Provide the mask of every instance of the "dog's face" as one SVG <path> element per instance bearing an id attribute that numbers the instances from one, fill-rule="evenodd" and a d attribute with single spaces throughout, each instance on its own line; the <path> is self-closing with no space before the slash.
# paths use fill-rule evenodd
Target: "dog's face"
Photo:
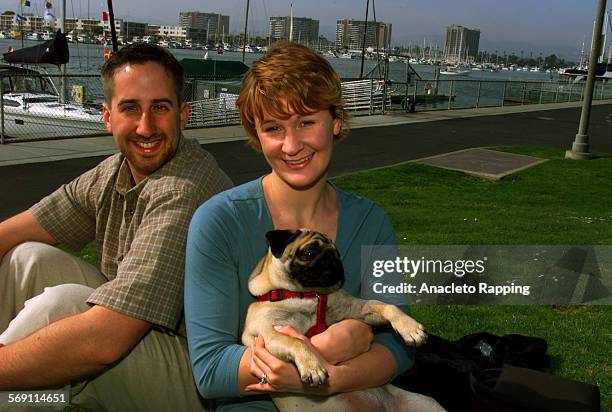
<path id="1" fill-rule="evenodd" d="M 273 259 L 272 266 L 280 270 L 272 270 L 277 275 L 285 276 L 282 283 L 288 282 L 292 287 L 288 290 L 302 291 L 315 290 L 323 292 L 339 289 L 344 281 L 344 271 L 339 254 L 333 242 L 323 234 L 306 229 L 301 229 L 296 231 L 284 230 L 269 231 L 266 235 Z M 283 284 L 274 286 L 286 288 Z M 272 279 L 272 283 L 277 283 Z"/>

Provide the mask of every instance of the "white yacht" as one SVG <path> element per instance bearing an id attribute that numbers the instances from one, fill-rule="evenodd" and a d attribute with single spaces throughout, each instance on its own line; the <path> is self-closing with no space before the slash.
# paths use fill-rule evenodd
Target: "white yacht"
<path id="1" fill-rule="evenodd" d="M 451 75 L 455 76 L 460 75 L 467 75 L 472 72 L 470 68 L 458 65 L 454 65 L 452 66 L 448 66 L 440 71 L 440 74 L 445 75 Z"/>

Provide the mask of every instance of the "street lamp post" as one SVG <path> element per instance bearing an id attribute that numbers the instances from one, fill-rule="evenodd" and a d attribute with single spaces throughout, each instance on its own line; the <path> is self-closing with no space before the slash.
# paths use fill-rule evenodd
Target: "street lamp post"
<path id="1" fill-rule="evenodd" d="M 601 35 L 606 4 L 606 0 L 599 0 L 598 5 L 598 10 L 593 35 L 586 87 L 583 103 L 578 133 L 577 133 L 571 150 L 567 150 L 565 154 L 565 159 L 582 160 L 593 159 L 593 154 L 589 152 L 589 146 L 588 129 L 594 88 L 595 74 L 601 42 Z"/>

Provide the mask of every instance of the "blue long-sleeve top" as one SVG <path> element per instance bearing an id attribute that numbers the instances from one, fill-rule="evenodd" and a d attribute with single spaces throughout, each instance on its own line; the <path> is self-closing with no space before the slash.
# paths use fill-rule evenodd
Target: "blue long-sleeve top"
<path id="1" fill-rule="evenodd" d="M 245 348 L 240 342 L 248 306 L 256 299 L 248 292 L 248 279 L 255 266 L 267 251 L 266 232 L 275 229 L 263 194 L 262 177 L 219 194 L 200 206 L 193 217 L 188 234 L 185 279 L 185 313 L 190 356 L 196 384 L 203 397 L 216 399 L 219 410 L 231 410 L 233 405 L 242 409 L 275 410 L 271 402 L 240 398 L 237 383 L 239 363 Z M 361 245 L 396 245 L 396 239 L 389 219 L 382 210 L 366 198 L 345 192 L 336 187 L 339 210 L 339 217 L 335 242 L 343 262 L 346 278 L 343 288 L 354 296 L 361 296 Z M 413 352 L 395 332 L 386 331 L 376 334 L 374 341 L 387 347 L 396 359 L 396 374 L 404 372 L 413 365 Z"/>

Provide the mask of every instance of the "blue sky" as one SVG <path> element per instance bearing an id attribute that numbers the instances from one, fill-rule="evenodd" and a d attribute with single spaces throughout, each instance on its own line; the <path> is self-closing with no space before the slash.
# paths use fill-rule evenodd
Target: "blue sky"
<path id="1" fill-rule="evenodd" d="M 598 0 L 381 0 L 376 2 L 376 19 L 393 23 L 393 44 L 423 43 L 424 37 L 427 44 L 443 46 L 445 27 L 452 24 L 481 29 L 481 49 L 490 50 L 525 51 L 525 55 L 554 52 L 569 57 L 574 53 L 576 61 L 583 39 L 588 45 Z M 336 20 L 347 17 L 364 19 L 366 0 L 250 0 L 251 8 L 249 30 L 260 34 L 267 30 L 267 17 L 289 14 L 289 4 L 293 2 L 294 16 L 319 18 L 321 34 L 333 39 Z M 114 0 L 115 15 L 132 20 L 169 24 L 177 24 L 179 10 L 197 10 L 207 12 L 218 12 L 230 15 L 230 30 L 242 31 L 246 0 Z M 68 16 L 86 16 L 88 0 L 67 0 Z M 106 0 L 89 0 L 90 16 L 98 16 L 106 4 Z M 17 10 L 19 0 L 0 0 L 0 9 L 5 10 Z M 42 10 L 43 0 L 31 0 L 34 8 Z M 52 0 L 57 10 L 59 0 Z M 608 8 L 612 8 L 609 1 Z"/>

